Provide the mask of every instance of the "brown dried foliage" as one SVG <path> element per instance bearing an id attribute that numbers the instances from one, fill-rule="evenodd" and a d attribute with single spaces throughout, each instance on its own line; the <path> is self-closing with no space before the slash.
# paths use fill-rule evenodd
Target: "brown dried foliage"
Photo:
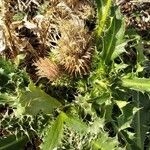
<path id="1" fill-rule="evenodd" d="M 58 78 L 60 71 L 60 67 L 62 72 L 69 75 L 72 77 L 82 76 L 87 74 L 90 70 L 90 66 L 92 53 L 92 40 L 91 36 L 92 32 L 87 28 L 85 22 L 87 20 L 95 17 L 95 11 L 94 4 L 89 0 L 49 0 L 51 1 L 46 0 L 42 2 L 40 1 L 34 1 L 30 3 L 30 1 L 18 0 L 19 1 L 11 0 L 5 0 L 5 15 L 4 15 L 6 43 L 7 51 L 11 51 L 12 57 L 10 58 L 14 58 L 21 53 L 25 54 L 24 64 L 22 66 L 26 68 L 31 77 L 35 75 L 35 69 L 38 70 L 36 74 L 40 77 L 47 77 L 51 82 Z M 26 15 L 23 19 L 18 21 L 13 19 L 14 15 L 18 15 L 18 12 L 22 12 Z M 38 14 L 38 10 L 45 1 L 46 7 L 44 11 Z M 53 61 L 47 57 L 49 53 L 54 56 Z M 36 63 L 32 64 L 36 61 Z M 36 67 L 34 70 L 34 66 Z"/>
<path id="2" fill-rule="evenodd" d="M 54 0 L 55 1 L 51 1 L 51 3 L 49 7 L 49 11 L 45 13 L 45 16 L 50 16 L 49 19 L 49 42 L 55 43 L 55 44 L 51 46 L 53 47 L 52 52 L 53 59 L 57 62 L 57 66 L 61 66 L 61 71 L 73 77 L 81 76 L 86 75 L 89 73 L 92 56 L 93 49 L 92 34 L 85 25 L 84 19 L 85 19 L 91 15 L 93 15 L 93 11 L 94 9 L 90 3 L 91 2 L 84 0 L 85 1 L 74 0 L 76 1 L 68 0 L 64 0 L 63 3 L 58 1 L 57 2 Z M 43 77 L 43 72 L 44 72 L 42 67 L 39 68 L 37 64 L 41 65 L 41 60 L 39 60 L 36 65 L 38 69 L 38 70 L 42 69 L 42 72 L 38 71 L 38 76 Z M 47 79 L 50 79 L 48 73 L 45 73 L 45 78 L 47 74 Z M 51 62 L 50 58 L 48 62 Z M 53 29 L 53 33 L 52 31 L 51 29 Z M 45 25 L 40 24 L 43 26 Z M 44 27 L 40 28 L 43 29 Z M 50 70 L 49 73 L 51 74 Z M 50 7 L 53 6 L 55 7 Z"/>

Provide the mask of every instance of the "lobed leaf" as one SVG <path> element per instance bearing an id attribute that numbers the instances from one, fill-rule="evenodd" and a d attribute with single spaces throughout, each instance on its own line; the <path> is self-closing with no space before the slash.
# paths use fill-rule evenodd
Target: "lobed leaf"
<path id="1" fill-rule="evenodd" d="M 14 150 L 18 149 L 16 150 L 22 150 L 24 146 L 27 141 L 27 137 L 26 136 L 22 137 L 17 137 L 17 139 L 15 135 L 11 135 L 5 138 L 0 139 L 0 150 L 11 150 L 9 149 Z"/>
<path id="2" fill-rule="evenodd" d="M 107 18 L 108 18 L 110 10 L 111 4 L 111 0 L 96 0 L 98 11 L 98 21 L 97 32 L 97 36 L 99 39 L 101 35 L 105 26 Z"/>
<path id="3" fill-rule="evenodd" d="M 144 91 L 150 92 L 150 79 L 142 78 L 122 78 L 121 81 L 122 86 L 135 90 L 140 91 L 146 92 Z"/>
<path id="4" fill-rule="evenodd" d="M 106 32 L 104 33 L 103 42 L 102 57 L 105 63 L 105 64 L 109 65 L 111 61 L 112 56 L 116 49 L 117 45 L 120 45 L 122 41 L 123 37 L 122 31 L 124 33 L 124 28 L 123 20 L 121 18 L 117 18 L 117 15 L 113 15 L 115 16 L 111 17 L 111 22 L 110 26 Z M 117 12 L 118 11 L 114 12 L 117 13 Z"/>
<path id="5" fill-rule="evenodd" d="M 112 138 L 108 137 L 108 134 L 106 133 L 102 133 L 98 136 L 100 137 L 95 141 L 93 141 L 93 145 L 92 150 L 116 150 L 120 149 L 118 147 L 118 143 L 119 145 L 117 138 L 115 137 L 116 138 Z"/>
<path id="6" fill-rule="evenodd" d="M 42 145 L 41 144 L 41 149 L 44 150 L 52 150 L 57 147 L 61 140 L 63 136 L 63 129 L 65 118 L 66 118 L 64 114 L 62 112 L 56 119 L 56 120 L 53 124 L 51 128 L 48 129 L 47 134 Z"/>
<path id="7" fill-rule="evenodd" d="M 37 114 L 41 111 L 47 114 L 51 114 L 53 111 L 55 109 L 61 106 L 61 103 L 59 101 L 47 94 L 38 87 L 36 87 L 31 83 L 29 86 L 29 91 L 26 91 L 22 93 L 21 94 L 19 101 L 21 105 L 21 106 L 25 108 L 24 114 L 36 115 Z"/>
<path id="8" fill-rule="evenodd" d="M 142 150 L 144 149 L 144 143 L 146 138 L 146 134 L 149 130 L 150 118 L 149 112 L 150 110 L 149 105 L 150 107 L 150 100 L 149 95 L 145 94 L 140 93 L 142 92 L 135 92 L 137 91 L 133 92 L 133 101 L 134 101 L 136 106 L 139 110 L 137 111 L 135 115 L 132 123 L 132 127 L 134 128 L 135 133 L 135 137 L 134 141 L 139 149 Z"/>
<path id="9" fill-rule="evenodd" d="M 67 125 L 68 126 L 72 128 L 74 130 L 81 133 L 87 133 L 88 126 L 83 122 L 79 119 L 71 116 L 66 116 L 66 120 L 65 121 Z"/>

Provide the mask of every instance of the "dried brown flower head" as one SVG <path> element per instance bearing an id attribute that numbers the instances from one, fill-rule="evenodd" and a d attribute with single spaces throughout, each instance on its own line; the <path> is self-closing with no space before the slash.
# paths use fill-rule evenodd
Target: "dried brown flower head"
<path id="1" fill-rule="evenodd" d="M 95 7 L 93 2 L 89 0 L 56 0 L 58 1 L 54 0 L 51 3 L 50 11 L 51 10 L 53 9 L 53 13 L 58 17 L 61 17 L 61 19 L 67 19 L 75 15 L 81 18 L 81 19 L 85 19 L 94 18 L 95 14 Z"/>
<path id="2" fill-rule="evenodd" d="M 40 77 L 45 77 L 49 79 L 51 81 L 52 81 L 56 80 L 59 76 L 59 69 L 58 65 L 54 62 L 47 58 L 41 58 L 35 63 L 34 64 L 36 67 L 37 71 L 37 75 Z"/>
<path id="3" fill-rule="evenodd" d="M 57 45 L 58 45 L 56 49 L 57 53 L 56 57 L 58 61 L 65 69 L 68 74 L 75 76 L 79 75 L 81 76 L 87 74 L 90 68 L 91 57 L 92 51 L 91 40 L 91 36 L 89 32 L 84 28 L 84 24 L 80 20 L 76 20 L 72 21 L 73 20 L 69 21 L 62 22 L 62 24 L 60 27 L 61 38 L 58 40 Z"/>
<path id="4" fill-rule="evenodd" d="M 70 7 L 74 7 L 79 3 L 82 1 L 80 0 L 52 0 L 51 3 L 57 5 L 55 4 L 64 3 Z M 86 0 L 81 0 L 83 1 L 84 1 Z"/>
<path id="5" fill-rule="evenodd" d="M 89 2 L 84 2 L 86 3 L 81 3 L 78 8 L 77 11 L 78 16 L 82 19 L 86 19 L 84 20 L 88 19 L 92 19 L 95 18 L 96 15 L 95 12 L 94 4 L 93 4 Z"/>

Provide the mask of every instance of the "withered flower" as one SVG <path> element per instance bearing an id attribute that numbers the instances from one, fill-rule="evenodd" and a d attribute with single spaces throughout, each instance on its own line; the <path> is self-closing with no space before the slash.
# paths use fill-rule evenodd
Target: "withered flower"
<path id="1" fill-rule="evenodd" d="M 68 21 L 64 21 L 60 27 L 61 38 L 58 40 L 56 49 L 57 53 L 56 57 L 59 63 L 63 66 L 64 66 L 66 72 L 71 75 L 74 76 L 76 76 L 81 75 L 79 76 L 85 75 L 89 72 L 91 59 L 92 49 L 92 42 L 91 35 L 85 27 L 84 29 L 84 25 L 81 20 L 70 20 Z"/>
<path id="2" fill-rule="evenodd" d="M 52 61 L 48 58 L 41 58 L 36 62 L 34 64 L 35 68 L 36 66 L 37 71 L 37 75 L 42 78 L 42 77 L 46 77 L 47 78 L 51 81 L 52 81 L 56 80 L 59 76 L 59 72 L 60 73 L 58 65 L 54 62 Z"/>

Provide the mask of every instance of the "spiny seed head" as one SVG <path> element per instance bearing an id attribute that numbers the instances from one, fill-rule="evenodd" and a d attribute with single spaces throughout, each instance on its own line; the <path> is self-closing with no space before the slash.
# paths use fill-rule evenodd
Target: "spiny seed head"
<path id="1" fill-rule="evenodd" d="M 72 17 L 72 15 L 75 15 L 81 18 L 81 19 L 85 19 L 94 18 L 95 14 L 95 7 L 93 2 L 89 0 L 59 0 L 55 0 L 52 2 L 52 6 L 50 8 L 51 11 L 53 8 L 53 15 L 54 13 L 57 17 L 56 20 L 58 17 L 58 16 L 62 18 L 60 19 L 64 18 L 66 19 Z"/>
<path id="2" fill-rule="evenodd" d="M 71 7 L 75 7 L 77 4 L 81 2 L 81 0 L 52 0 L 53 5 L 54 4 L 58 4 L 62 2 Z M 83 0 L 83 1 L 84 1 L 85 0 Z"/>
<path id="3" fill-rule="evenodd" d="M 59 73 L 60 73 L 58 65 L 54 62 L 47 58 L 41 58 L 36 62 L 34 64 L 37 70 L 37 75 L 40 77 L 45 77 L 49 79 L 50 81 L 54 81 L 55 80 L 59 77 Z"/>
<path id="4" fill-rule="evenodd" d="M 58 41 L 58 48 L 55 50 L 58 51 L 58 52 L 56 56 L 58 61 L 65 69 L 68 73 L 75 76 L 80 75 L 80 76 L 85 75 L 87 74 L 90 68 L 91 57 L 92 51 L 91 41 L 91 37 L 87 30 L 84 27 L 81 21 L 77 22 L 77 20 L 73 21 L 72 20 L 70 21 L 64 21 L 60 27 L 61 38 Z"/>
<path id="5" fill-rule="evenodd" d="M 95 10 L 93 4 L 92 3 L 86 2 L 87 3 L 82 3 L 78 8 L 77 15 L 78 13 L 78 15 L 81 19 L 85 19 L 86 21 L 86 19 L 90 19 L 94 18 L 96 14 L 95 15 Z"/>

